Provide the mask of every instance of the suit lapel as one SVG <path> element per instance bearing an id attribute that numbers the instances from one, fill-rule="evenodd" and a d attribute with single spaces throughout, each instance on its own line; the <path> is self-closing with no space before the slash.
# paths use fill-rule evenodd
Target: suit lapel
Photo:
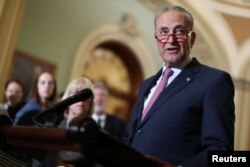
<path id="1" fill-rule="evenodd" d="M 162 69 L 160 69 L 157 73 L 146 82 L 145 81 L 145 85 L 143 87 L 142 93 L 140 93 L 140 97 L 137 99 L 140 99 L 139 105 L 138 120 L 138 124 L 137 128 L 141 123 L 141 121 L 142 113 L 144 105 L 144 101 L 145 97 L 147 97 L 150 92 L 151 88 L 155 85 L 162 72 Z"/>
<path id="2" fill-rule="evenodd" d="M 193 59 L 193 61 L 185 68 L 182 71 L 172 82 L 168 87 L 166 87 L 156 100 L 144 119 L 141 123 L 138 128 L 140 127 L 156 112 L 161 105 L 167 101 L 178 92 L 180 91 L 189 84 L 195 79 L 195 75 L 193 74 L 197 73 L 200 67 L 200 63 L 195 59 Z M 141 111 L 140 113 L 142 113 Z"/>

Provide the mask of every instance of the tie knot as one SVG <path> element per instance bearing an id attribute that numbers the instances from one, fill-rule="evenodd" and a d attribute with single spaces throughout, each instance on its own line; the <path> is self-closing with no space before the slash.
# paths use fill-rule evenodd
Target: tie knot
<path id="1" fill-rule="evenodd" d="M 173 72 L 170 68 L 166 68 L 163 73 L 163 78 L 168 79 L 173 73 Z"/>

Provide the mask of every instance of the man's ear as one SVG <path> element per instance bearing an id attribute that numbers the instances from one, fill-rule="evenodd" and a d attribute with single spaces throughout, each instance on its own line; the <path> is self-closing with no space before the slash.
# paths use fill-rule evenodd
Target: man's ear
<path id="1" fill-rule="evenodd" d="M 154 34 L 154 38 L 156 46 L 158 46 L 158 42 L 155 35 Z"/>
<path id="2" fill-rule="evenodd" d="M 196 33 L 193 31 L 191 35 L 191 39 L 190 41 L 191 49 L 193 47 L 196 37 Z"/>

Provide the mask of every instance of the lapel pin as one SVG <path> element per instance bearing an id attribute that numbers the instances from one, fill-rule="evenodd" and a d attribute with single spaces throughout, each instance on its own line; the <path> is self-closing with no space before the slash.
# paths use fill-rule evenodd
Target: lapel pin
<path id="1" fill-rule="evenodd" d="M 192 80 L 190 78 L 186 78 L 187 83 L 188 82 Z"/>

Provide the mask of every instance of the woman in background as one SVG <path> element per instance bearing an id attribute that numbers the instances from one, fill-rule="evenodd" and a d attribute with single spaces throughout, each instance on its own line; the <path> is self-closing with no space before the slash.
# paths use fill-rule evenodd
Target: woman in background
<path id="1" fill-rule="evenodd" d="M 65 118 L 61 123 L 59 126 L 59 128 L 67 128 L 68 126 L 72 121 L 74 119 L 77 117 L 86 117 L 91 115 L 92 113 L 92 103 L 93 99 L 91 98 L 84 101 L 80 101 L 71 105 L 66 109 L 64 114 Z M 76 94 L 82 90 L 88 88 L 92 90 L 93 92 L 93 86 L 92 82 L 88 79 L 84 77 L 80 77 L 75 79 L 69 83 L 62 98 L 62 100 L 63 100 L 72 96 Z"/>
<path id="2" fill-rule="evenodd" d="M 57 92 L 56 81 L 53 75 L 49 72 L 42 72 L 36 79 L 31 89 L 27 103 L 18 111 L 14 120 L 14 125 L 25 125 L 30 126 L 35 124 L 32 120 L 35 115 L 47 109 L 53 105 L 57 102 Z"/>
<path id="3" fill-rule="evenodd" d="M 92 113 L 93 99 L 94 98 L 89 98 L 89 99 L 82 101 L 77 102 L 71 105 L 66 109 L 64 114 L 65 118 L 61 123 L 58 128 L 68 128 L 69 125 L 74 122 L 74 119 L 78 118 L 78 120 L 86 117 L 90 117 Z M 75 167 L 76 166 L 86 166 L 90 167 L 95 165 L 93 161 L 88 158 L 84 155 L 77 152 L 73 152 L 67 151 L 66 152 L 62 152 L 60 153 L 60 157 L 61 161 L 58 163 L 61 165 L 68 165 L 71 163 L 73 163 Z M 93 86 L 92 82 L 88 79 L 84 77 L 78 77 L 69 83 L 62 98 L 62 100 L 66 99 L 76 94 L 82 90 L 88 88 L 92 90 L 93 92 Z"/>

